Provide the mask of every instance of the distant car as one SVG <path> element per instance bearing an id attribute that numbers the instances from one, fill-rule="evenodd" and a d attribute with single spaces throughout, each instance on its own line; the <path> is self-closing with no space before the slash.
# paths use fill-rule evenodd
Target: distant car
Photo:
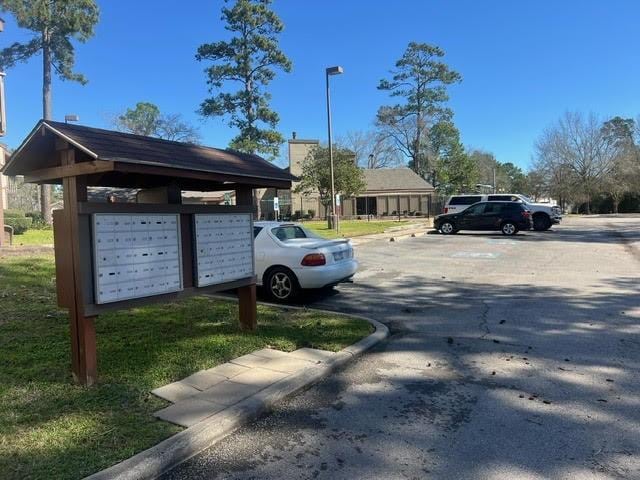
<path id="1" fill-rule="evenodd" d="M 470 206 L 478 202 L 485 201 L 504 201 L 519 202 L 524 204 L 526 209 L 530 211 L 533 219 L 533 228 L 538 231 L 547 230 L 554 224 L 559 224 L 562 219 L 562 212 L 559 206 L 546 203 L 537 203 L 526 196 L 521 194 L 502 193 L 498 194 L 463 194 L 451 196 L 447 201 L 444 207 L 444 213 L 460 213 Z"/>
<path id="2" fill-rule="evenodd" d="M 531 229 L 533 225 L 531 214 L 523 203 L 490 201 L 475 203 L 459 213 L 442 214 L 435 217 L 434 222 L 434 228 L 444 234 L 453 234 L 461 230 L 472 230 L 501 231 L 506 235 L 515 235 L 518 231 Z"/>
<path id="3" fill-rule="evenodd" d="M 332 286 L 350 279 L 356 272 L 359 263 L 354 259 L 354 252 L 350 241 L 345 239 L 335 240 L 323 239 L 300 224 L 277 222 L 254 222 L 254 237 L 257 284 L 263 286 L 271 298 L 280 302 L 291 300 L 299 293 L 300 289 L 314 289 Z"/>

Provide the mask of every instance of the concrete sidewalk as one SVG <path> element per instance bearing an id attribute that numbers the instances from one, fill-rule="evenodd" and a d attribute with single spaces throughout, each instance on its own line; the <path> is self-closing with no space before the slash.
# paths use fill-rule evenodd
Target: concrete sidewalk
<path id="1" fill-rule="evenodd" d="M 277 382 L 303 370 L 320 366 L 331 362 L 336 356 L 334 352 L 308 348 L 302 348 L 289 353 L 267 348 L 251 353 L 210 369 L 197 372 L 184 379 L 151 391 L 157 396 L 174 404 L 156 412 L 155 416 L 163 420 L 185 427 L 189 427 L 254 395 Z"/>
<path id="2" fill-rule="evenodd" d="M 363 319 L 371 323 L 375 331 L 354 344 L 335 353 L 316 349 L 304 348 L 288 353 L 266 348 L 238 358 L 214 368 L 197 372 L 184 379 L 156 389 L 151 393 L 175 403 L 155 413 L 156 417 L 188 428 L 154 446 L 102 471 L 86 477 L 87 480 L 148 480 L 153 479 L 224 438 L 239 427 L 257 419 L 283 400 L 310 387 L 387 337 L 390 332 L 385 325 L 367 317 L 345 314 L 351 317 Z"/>

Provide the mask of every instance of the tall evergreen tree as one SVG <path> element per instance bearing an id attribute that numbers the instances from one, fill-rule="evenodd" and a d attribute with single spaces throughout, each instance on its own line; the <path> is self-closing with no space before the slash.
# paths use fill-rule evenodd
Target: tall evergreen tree
<path id="1" fill-rule="evenodd" d="M 243 152 L 264 154 L 272 160 L 279 152 L 280 145 L 284 142 L 283 136 L 275 129 L 279 120 L 278 114 L 270 109 L 269 102 L 271 97 L 264 89 L 275 77 L 275 68 L 287 72 L 291 71 L 291 62 L 279 48 L 277 37 L 284 27 L 280 19 L 270 8 L 271 0 L 236 0 L 231 8 L 223 7 L 221 18 L 225 24 L 225 28 L 233 34 L 230 40 L 204 44 L 199 47 L 196 56 L 197 60 L 211 62 L 210 66 L 206 68 L 207 79 L 212 95 L 201 104 L 200 111 L 205 116 L 226 117 L 229 125 L 240 132 L 230 143 L 230 147 Z M 240 85 L 238 90 L 229 92 L 224 89 L 232 85 Z"/>
<path id="2" fill-rule="evenodd" d="M 35 35 L 26 43 L 15 43 L 0 51 L 0 67 L 9 68 L 20 62 L 24 62 L 41 53 L 43 62 L 43 118 L 47 120 L 52 119 L 52 70 L 54 70 L 62 80 L 76 81 L 84 85 L 88 82 L 83 75 L 74 72 L 75 52 L 72 40 L 85 42 L 94 35 L 94 28 L 99 18 L 99 9 L 93 0 L 3 0 L 0 4 L 0 10 L 13 14 L 19 27 L 31 30 Z M 46 222 L 51 224 L 51 190 L 49 185 L 41 185 L 41 212 Z"/>
<path id="3" fill-rule="evenodd" d="M 395 69 L 391 71 L 391 79 L 384 79 L 379 82 L 378 89 L 389 92 L 389 96 L 403 99 L 395 105 L 380 107 L 377 116 L 377 125 L 385 131 L 395 141 L 397 146 L 409 159 L 410 166 L 420 175 L 425 177 L 433 170 L 429 157 L 429 130 L 437 123 L 450 120 L 453 112 L 444 105 L 448 99 L 446 87 L 461 80 L 461 75 L 450 69 L 441 59 L 445 54 L 441 48 L 423 43 L 410 42 L 401 59 L 396 62 Z"/>

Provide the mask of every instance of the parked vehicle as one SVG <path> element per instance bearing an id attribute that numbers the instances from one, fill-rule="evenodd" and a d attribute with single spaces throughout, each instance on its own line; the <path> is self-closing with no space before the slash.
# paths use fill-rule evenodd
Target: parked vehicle
<path id="1" fill-rule="evenodd" d="M 562 219 L 562 211 L 557 205 L 553 205 L 542 203 L 536 203 L 524 195 L 518 194 L 466 194 L 451 196 L 447 201 L 444 208 L 444 213 L 460 213 L 475 203 L 483 201 L 507 201 L 523 203 L 530 212 L 532 216 L 534 229 L 540 231 L 547 230 L 554 224 L 560 223 Z"/>
<path id="2" fill-rule="evenodd" d="M 501 231 L 506 235 L 514 235 L 521 230 L 528 230 L 532 228 L 533 222 L 531 214 L 524 204 L 519 202 L 493 201 L 489 202 L 479 202 L 472 205 L 461 212 L 444 214 L 436 216 L 434 220 L 434 228 L 444 234 L 454 234 L 461 230 L 474 230 Z"/>
<path id="3" fill-rule="evenodd" d="M 254 240 L 257 283 L 265 288 L 272 299 L 281 302 L 293 299 L 301 289 L 311 289 L 329 287 L 348 280 L 356 273 L 359 264 L 354 258 L 353 248 L 350 241 L 345 239 L 329 240 L 318 236 L 300 224 L 277 222 L 254 222 Z"/>

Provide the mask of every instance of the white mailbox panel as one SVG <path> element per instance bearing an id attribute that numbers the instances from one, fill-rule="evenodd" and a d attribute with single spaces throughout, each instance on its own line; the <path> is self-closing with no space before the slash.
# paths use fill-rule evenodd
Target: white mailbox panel
<path id="1" fill-rule="evenodd" d="M 194 215 L 196 245 L 196 262 L 197 272 L 196 285 L 200 287 L 228 282 L 249 277 L 255 275 L 254 261 L 252 218 L 251 214 L 239 214 L 198 214 Z"/>
<path id="2" fill-rule="evenodd" d="M 93 237 L 95 300 L 97 304 L 101 304 L 174 292 L 182 290 L 182 265 L 179 214 L 93 214 Z"/>

